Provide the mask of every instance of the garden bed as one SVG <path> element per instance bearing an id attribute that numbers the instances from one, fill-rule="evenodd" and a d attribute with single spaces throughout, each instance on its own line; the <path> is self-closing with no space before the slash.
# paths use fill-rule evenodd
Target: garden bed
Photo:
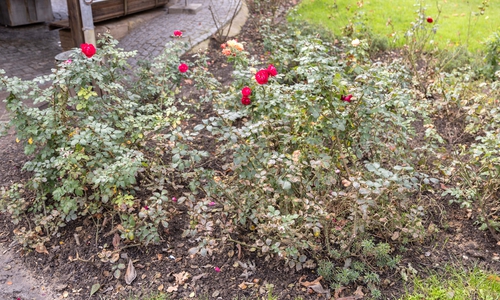
<path id="1" fill-rule="evenodd" d="M 94 298 L 101 297 L 107 299 L 143 299 L 155 292 L 166 293 L 170 299 L 260 299 L 269 295 L 278 299 L 320 299 L 325 298 L 304 285 L 304 281 L 312 282 L 318 278 L 317 265 L 303 268 L 299 272 L 276 257 L 268 259 L 252 246 L 251 232 L 242 227 L 233 232 L 210 231 L 210 236 L 217 243 L 212 248 L 213 254 L 206 256 L 194 255 L 192 249 L 199 245 L 199 240 L 181 236 L 190 223 L 189 207 L 180 204 L 169 210 L 170 218 L 168 228 L 164 228 L 160 234 L 162 242 L 155 246 L 141 247 L 131 242 L 116 240 L 113 224 L 97 214 L 71 223 L 42 248 L 28 253 L 18 245 L 11 244 L 15 234 L 23 227 L 29 227 L 28 223 L 13 226 L 7 215 L 3 215 L 0 232 L 3 246 L 18 250 L 19 259 L 23 260 L 29 270 L 55 292 L 75 300 L 88 299 L 94 284 L 101 285 Z M 384 299 L 402 296 L 408 284 L 402 279 L 426 273 L 430 270 L 440 271 L 448 264 L 457 264 L 465 267 L 478 265 L 489 270 L 498 271 L 499 250 L 495 240 L 485 231 L 481 231 L 474 225 L 477 210 L 464 210 L 456 204 L 449 204 L 450 196 L 441 196 L 441 192 L 447 190 L 447 185 L 437 185 L 434 192 L 424 192 L 419 195 L 424 206 L 426 215 L 423 226 L 426 232 L 426 238 L 420 241 L 416 239 L 397 248 L 394 253 L 403 257 L 395 269 L 385 268 L 380 277 L 380 286 Z M 25 181 L 32 175 L 20 170 L 27 158 L 22 155 L 23 147 L 11 136 L 1 140 L 0 156 L 4 162 L 0 170 L 0 184 L 4 186 L 14 182 Z M 220 43 L 212 41 L 207 61 L 214 76 L 223 86 L 229 86 L 233 81 L 233 67 L 221 52 Z M 244 43 L 246 51 L 258 58 L 260 63 L 265 65 L 269 58 L 257 29 L 260 23 L 249 21 L 237 40 Z M 367 287 L 361 283 L 347 286 L 330 292 L 334 299 L 369 299 Z M 202 120 L 215 115 L 211 103 L 201 103 L 201 109 L 191 111 L 195 116 L 180 125 L 184 128 L 191 129 Z M 138 278 L 129 286 L 121 279 L 115 279 L 115 271 L 120 270 L 123 274 L 129 258 L 134 262 Z M 207 132 L 203 132 L 193 143 L 215 156 L 217 151 L 215 138 Z M 181 81 L 182 92 L 179 96 L 196 103 L 199 92 L 190 79 Z M 207 212 L 214 218 L 213 222 L 227 222 L 221 202 L 207 206 Z M 460 119 L 451 122 L 437 121 L 437 130 L 445 136 L 456 128 L 464 128 Z M 208 160 L 207 165 L 221 173 L 229 173 L 220 160 Z M 399 53 L 389 52 L 381 56 L 381 63 L 386 64 L 401 57 Z M 414 123 L 415 129 L 423 140 L 414 140 L 414 148 L 424 141 L 425 130 L 421 123 Z M 398 236 L 387 237 L 387 232 L 373 232 L 382 240 L 397 244 Z M 316 252 L 312 250 L 307 254 L 318 258 L 326 250 L 322 249 Z M 446 143 L 451 148 L 461 141 L 451 138 Z M 322 244 L 327 242 L 318 234 L 315 242 Z M 183 61 L 194 60 L 190 55 L 184 55 Z M 138 193 L 137 197 L 145 201 L 145 194 Z M 178 190 L 168 190 L 175 195 L 182 193 Z M 328 284 L 321 280 L 323 287 L 328 288 Z M 259 14 L 255 14 L 250 20 L 255 20 Z"/>

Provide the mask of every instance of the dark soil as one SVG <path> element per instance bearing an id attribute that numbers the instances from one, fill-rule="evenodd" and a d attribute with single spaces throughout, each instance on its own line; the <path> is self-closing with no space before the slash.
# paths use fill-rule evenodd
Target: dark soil
<path id="1" fill-rule="evenodd" d="M 0 270 L 0 295 L 6 299 L 16 299 L 23 296 L 39 299 L 89 299 L 92 285 L 100 283 L 100 289 L 91 299 L 139 299 L 154 292 L 170 292 L 171 299 L 189 299 L 194 296 L 203 299 L 262 299 L 270 291 L 279 299 L 318 299 L 325 298 L 300 285 L 299 280 L 303 275 L 307 281 L 312 281 L 318 277 L 313 269 L 295 272 L 286 267 L 280 259 L 268 261 L 236 243 L 222 241 L 212 246 L 213 252 L 210 256 L 189 255 L 188 250 L 198 245 L 198 241 L 181 236 L 189 221 L 186 209 L 181 206 L 172 212 L 175 216 L 162 236 L 164 241 L 159 245 L 144 247 L 128 244 L 113 245 L 113 235 L 111 224 L 102 227 L 102 220 L 89 218 L 72 223 L 46 244 L 47 253 L 25 250 L 15 242 L 13 230 L 29 226 L 28 223 L 13 225 L 8 215 L 0 214 L 0 244 L 4 257 L 9 264 L 28 271 L 22 281 L 31 276 L 36 284 L 30 287 L 37 290 L 37 295 L 23 293 L 24 286 L 13 290 L 7 289 L 7 285 L 21 285 L 21 282 L 13 282 L 2 264 Z M 406 249 L 397 250 L 403 257 L 400 268 L 382 277 L 384 300 L 399 296 L 405 291 L 405 283 L 401 279 L 401 272 L 410 272 L 410 267 L 423 274 L 432 270 L 439 270 L 449 263 L 471 266 L 478 264 L 487 269 L 500 271 L 500 247 L 488 233 L 478 230 L 474 222 L 475 213 L 449 204 L 447 199 L 430 196 L 425 200 L 434 211 L 429 211 L 428 228 L 431 238 L 419 244 L 406 245 Z M 21 145 L 16 143 L 13 134 L 0 139 L 0 186 L 7 186 L 13 183 L 26 181 L 30 175 L 21 170 L 26 159 Z M 231 69 L 220 51 L 220 43 L 212 39 L 209 56 L 212 71 L 217 79 L 226 84 L 230 82 Z M 249 21 L 237 39 L 246 43 L 246 50 L 253 55 L 264 55 L 254 21 Z M 133 262 L 137 272 L 137 278 L 128 286 L 123 279 L 124 269 L 119 279 L 115 279 L 114 272 L 119 264 L 127 265 L 130 258 Z M 345 297 L 352 296 L 356 286 L 342 291 L 338 296 Z M 196 118 L 201 119 L 211 112 L 207 106 Z M 213 141 L 206 137 L 203 141 L 208 149 L 213 148 Z M 460 132 L 456 133 L 448 142 L 452 143 L 460 139 Z M 184 93 L 189 94 L 192 86 L 186 81 Z M 110 251 L 107 259 L 100 258 L 106 251 Z M 244 240 L 243 236 L 234 235 L 234 240 Z M 443 122 L 444 130 L 453 125 Z M 115 252 L 116 261 L 108 262 Z M 216 205 L 213 209 L 215 213 L 220 209 Z M 251 16 L 249 20 L 255 20 L 258 16 Z"/>

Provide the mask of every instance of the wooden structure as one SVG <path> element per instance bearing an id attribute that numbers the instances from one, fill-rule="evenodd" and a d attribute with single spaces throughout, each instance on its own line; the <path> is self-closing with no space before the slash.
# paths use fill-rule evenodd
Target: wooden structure
<path id="1" fill-rule="evenodd" d="M 53 14 L 50 0 L 0 0 L 0 24 L 10 26 L 14 26 L 51 21 L 53 20 Z"/>
<path id="2" fill-rule="evenodd" d="M 124 16 L 144 11 L 163 6 L 169 3 L 169 0 L 98 0 L 92 2 L 91 6 L 93 22 L 97 23 Z M 61 43 L 68 46 L 64 46 L 63 49 L 68 49 L 73 47 L 77 47 L 84 42 L 84 34 L 82 30 L 73 30 L 83 28 L 80 5 L 80 0 L 67 0 L 69 16 L 69 20 L 62 20 L 48 24 L 50 29 L 60 29 L 60 33 Z M 72 38 L 72 42 L 67 40 L 70 35 Z"/>

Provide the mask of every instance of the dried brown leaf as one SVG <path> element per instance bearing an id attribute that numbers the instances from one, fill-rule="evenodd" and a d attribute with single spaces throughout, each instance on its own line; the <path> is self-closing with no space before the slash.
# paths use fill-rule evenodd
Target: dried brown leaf
<path id="1" fill-rule="evenodd" d="M 134 266 L 132 260 L 129 259 L 129 261 L 125 276 L 125 280 L 126 284 L 130 285 L 137 276 L 137 274 Z"/>
<path id="2" fill-rule="evenodd" d="M 362 286 L 358 286 L 356 290 L 353 294 L 353 295 L 359 299 L 363 298 L 364 296 L 364 294 L 362 290 L 363 287 Z"/>
<path id="3" fill-rule="evenodd" d="M 194 286 L 197 280 L 198 280 L 208 275 L 206 274 L 208 273 L 204 273 L 197 275 L 192 278 L 192 283 L 190 284 Z"/>
<path id="4" fill-rule="evenodd" d="M 330 299 L 331 295 L 329 290 L 328 289 L 324 289 L 320 283 L 316 283 L 318 284 L 315 284 L 308 287 L 310 288 L 316 292 L 316 293 L 321 294 L 325 294 L 326 298 L 326 299 Z"/>
<path id="5" fill-rule="evenodd" d="M 119 236 L 116 232 L 113 237 L 112 244 L 115 249 L 117 249 L 119 247 L 120 241 L 121 240 L 120 235 Z"/>
<path id="6" fill-rule="evenodd" d="M 167 288 L 167 292 L 170 293 L 178 290 L 178 285 L 173 285 L 175 286 L 171 286 Z"/>
<path id="7" fill-rule="evenodd" d="M 38 243 L 35 248 L 35 250 L 36 252 L 45 254 L 49 254 L 49 253 L 43 243 Z"/>
<path id="8" fill-rule="evenodd" d="M 178 285 L 183 285 L 187 280 L 190 276 L 189 272 L 183 271 L 182 272 L 175 274 L 172 275 L 175 277 L 176 283 Z"/>
<path id="9" fill-rule="evenodd" d="M 343 290 L 347 288 L 345 287 L 340 287 L 336 289 L 335 290 L 334 295 L 334 299 L 339 299 L 340 297 L 340 292 L 341 294 Z"/>
<path id="10" fill-rule="evenodd" d="M 304 286 L 307 287 L 311 287 L 311 286 L 319 284 L 319 283 L 322 279 L 322 276 L 318 277 L 318 278 L 311 282 L 307 281 L 301 281 L 307 277 L 305 275 L 299 278 L 299 283 Z"/>
<path id="11" fill-rule="evenodd" d="M 350 181 L 346 179 L 342 179 L 342 183 L 344 187 L 347 187 L 351 185 L 351 182 Z"/>
<path id="12" fill-rule="evenodd" d="M 241 260 L 242 256 L 242 249 L 240 244 L 236 244 L 236 246 L 238 250 L 238 260 Z"/>

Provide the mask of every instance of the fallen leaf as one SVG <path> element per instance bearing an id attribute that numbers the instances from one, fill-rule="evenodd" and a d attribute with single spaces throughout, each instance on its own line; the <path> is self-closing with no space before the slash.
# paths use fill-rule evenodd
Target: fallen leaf
<path id="1" fill-rule="evenodd" d="M 236 246 L 238 250 L 238 260 L 241 260 L 242 256 L 242 249 L 240 244 L 236 244 Z"/>
<path id="2" fill-rule="evenodd" d="M 173 274 L 174 278 L 175 276 L 176 284 L 181 285 L 182 285 L 186 282 L 190 275 L 188 272 L 182 271 L 182 272 L 175 274 Z"/>
<path id="3" fill-rule="evenodd" d="M 133 265 L 132 260 L 129 259 L 129 261 L 125 276 L 125 282 L 129 285 L 131 284 L 133 280 L 137 277 L 137 274 L 134 266 Z"/>
<path id="4" fill-rule="evenodd" d="M 161 291 L 159 292 L 163 291 L 164 287 L 164 285 L 162 284 L 158 287 L 158 291 Z"/>
<path id="5" fill-rule="evenodd" d="M 112 242 L 113 247 L 116 249 L 119 247 L 120 241 L 121 240 L 120 235 L 119 235 L 116 233 L 115 232 Z"/>
<path id="6" fill-rule="evenodd" d="M 35 250 L 36 252 L 40 253 L 49 254 L 49 253 L 43 243 L 40 243 L 36 245 Z"/>
<path id="7" fill-rule="evenodd" d="M 334 295 L 334 299 L 339 299 L 340 297 L 340 293 L 345 289 L 347 288 L 345 287 L 340 287 L 336 289 L 335 290 Z"/>
<path id="8" fill-rule="evenodd" d="M 342 183 L 344 187 L 347 187 L 351 185 L 351 182 L 350 181 L 346 179 L 342 179 Z"/>
<path id="9" fill-rule="evenodd" d="M 322 276 L 319 277 L 313 281 L 312 282 L 306 281 L 301 281 L 307 277 L 305 275 L 299 278 L 299 283 L 304 286 L 307 287 L 313 286 L 314 285 L 319 284 L 319 283 L 322 278 Z"/>
<path id="10" fill-rule="evenodd" d="M 207 274 L 208 273 L 204 273 L 197 275 L 192 278 L 192 285 L 194 286 L 197 280 L 198 280 L 206 276 Z"/>
<path id="11" fill-rule="evenodd" d="M 489 275 L 487 278 L 487 280 L 491 281 L 495 281 L 500 282 L 500 277 L 495 275 Z"/>
<path id="12" fill-rule="evenodd" d="M 248 286 L 247 286 L 245 282 L 243 282 L 239 285 L 238 286 L 239 288 L 243 290 L 247 289 Z"/>
<path id="13" fill-rule="evenodd" d="M 171 293 L 178 290 L 178 285 L 174 285 L 176 286 L 171 286 L 167 288 L 167 292 L 170 293 Z"/>
<path id="14" fill-rule="evenodd" d="M 356 290 L 353 294 L 355 297 L 361 298 L 360 299 L 364 297 L 364 293 L 362 291 L 362 286 L 358 286 Z"/>
<path id="15" fill-rule="evenodd" d="M 314 285 L 312 285 L 308 288 L 310 288 L 316 292 L 316 293 L 321 294 L 325 294 L 326 299 L 330 299 L 331 295 L 329 289 L 324 289 L 320 283 Z"/>
<path id="16" fill-rule="evenodd" d="M 163 258 L 163 254 L 157 254 L 157 258 L 160 262 Z"/>
<path id="17" fill-rule="evenodd" d="M 6 283 L 7 285 L 11 285 L 14 284 L 10 281 L 7 281 Z"/>
<path id="18" fill-rule="evenodd" d="M 116 253 L 113 253 L 111 258 L 110 261 L 112 263 L 114 263 L 118 261 L 120 257 L 120 254 L 118 252 L 114 252 Z"/>
<path id="19" fill-rule="evenodd" d="M 101 287 L 99 283 L 95 283 L 97 284 L 92 285 L 90 293 L 90 296 L 94 295 L 100 288 Z"/>

